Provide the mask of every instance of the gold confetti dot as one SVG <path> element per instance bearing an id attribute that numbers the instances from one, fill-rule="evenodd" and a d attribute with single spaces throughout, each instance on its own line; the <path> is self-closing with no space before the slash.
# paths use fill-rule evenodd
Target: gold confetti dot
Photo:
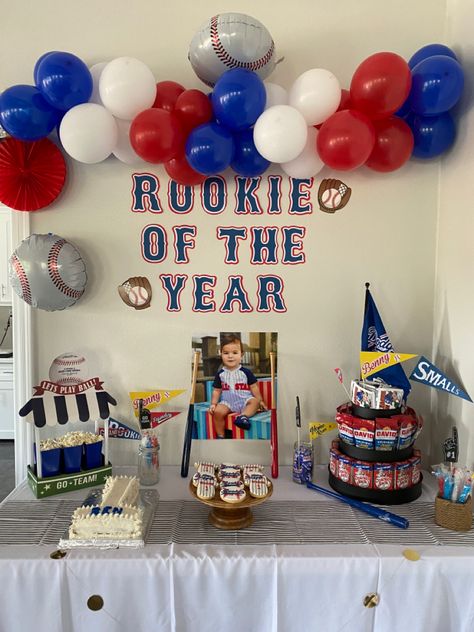
<path id="1" fill-rule="evenodd" d="M 379 603 L 379 595 L 376 593 L 368 593 L 364 598 L 364 599 L 363 603 L 365 607 L 370 608 L 376 607 Z"/>
<path id="2" fill-rule="evenodd" d="M 87 605 L 90 610 L 95 611 L 101 610 L 104 604 L 103 598 L 99 595 L 91 595 L 87 601 Z"/>
<path id="3" fill-rule="evenodd" d="M 410 549 L 406 549 L 402 551 L 402 555 L 408 560 L 414 562 L 420 560 L 421 556 L 420 555 L 416 550 Z"/>
<path id="4" fill-rule="evenodd" d="M 67 552 L 62 550 L 55 550 L 50 554 L 50 558 L 55 559 L 60 559 L 64 558 L 67 554 Z"/>

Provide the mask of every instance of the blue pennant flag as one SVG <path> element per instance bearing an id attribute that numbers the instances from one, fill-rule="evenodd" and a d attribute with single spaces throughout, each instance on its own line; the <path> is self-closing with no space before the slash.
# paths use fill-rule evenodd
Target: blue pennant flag
<path id="1" fill-rule="evenodd" d="M 129 427 L 121 422 L 114 419 L 111 416 L 109 419 L 109 438 L 127 439 L 134 440 L 140 440 L 141 436 L 140 432 Z M 104 435 L 104 429 L 99 427 L 99 434 Z"/>
<path id="2" fill-rule="evenodd" d="M 459 397 L 471 402 L 473 402 L 469 395 L 449 378 L 438 368 L 422 356 L 419 360 L 410 377 L 410 379 L 416 381 Z"/>
<path id="3" fill-rule="evenodd" d="M 361 340 L 361 351 L 380 352 L 393 352 L 394 350 L 369 289 L 369 284 L 366 284 L 366 291 L 364 317 Z M 404 393 L 404 399 L 406 400 L 411 390 L 411 386 L 403 369 L 399 363 L 379 371 L 374 376 L 382 379 L 389 385 L 403 389 Z"/>

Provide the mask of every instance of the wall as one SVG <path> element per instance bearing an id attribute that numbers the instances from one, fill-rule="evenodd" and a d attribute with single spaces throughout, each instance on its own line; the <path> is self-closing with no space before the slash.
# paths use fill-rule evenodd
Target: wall
<path id="1" fill-rule="evenodd" d="M 441 164 L 438 251 L 438 263 L 436 287 L 434 343 L 434 355 L 437 365 L 459 382 L 470 395 L 474 398 L 474 366 L 472 360 L 472 351 L 474 347 L 474 333 L 471 316 L 474 312 L 474 296 L 472 290 L 472 274 L 474 267 L 474 254 L 472 243 L 474 224 L 471 200 L 474 194 L 474 184 L 472 176 L 474 165 L 472 150 L 474 139 L 474 114 L 472 110 L 473 93 L 474 45 L 470 28 L 474 19 L 474 5 L 468 0 L 449 0 L 447 4 L 446 40 L 452 46 L 464 68 L 466 83 L 463 98 L 457 109 L 459 124 L 457 141 L 454 149 Z M 474 408 L 472 403 L 437 392 L 433 396 L 437 418 L 434 422 L 433 443 L 433 453 L 436 463 L 442 456 L 441 447 L 444 439 L 450 434 L 452 425 L 457 424 L 460 441 L 460 463 L 472 466 L 474 458 L 474 436 L 471 430 L 474 419 Z"/>
<path id="2" fill-rule="evenodd" d="M 363 169 L 339 176 L 354 189 L 351 201 L 344 210 L 331 216 L 320 212 L 313 198 L 314 212 L 297 221 L 308 229 L 305 243 L 306 265 L 253 268 L 245 257 L 239 272 L 249 279 L 249 294 L 254 295 L 255 274 L 272 272 L 285 278 L 286 314 L 192 314 L 187 293 L 181 314 L 168 314 L 160 291 L 159 274 L 183 272 L 170 261 L 154 266 L 142 261 L 139 244 L 141 229 L 157 218 L 131 213 L 131 168 L 111 159 L 89 167 L 69 160 L 69 180 L 60 200 L 48 209 L 32 216 L 32 233 L 55 232 L 76 244 L 86 262 L 89 276 L 87 292 L 78 304 L 65 312 L 34 312 L 34 350 L 36 379 L 46 376 L 53 357 L 67 350 L 83 352 L 120 403 L 115 415 L 126 422 L 132 416 L 127 391 L 142 388 L 188 388 L 190 377 L 190 341 L 193 331 L 211 330 L 279 331 L 279 421 L 281 462 L 290 462 L 293 442 L 295 395 L 301 398 L 303 421 L 333 419 L 336 406 L 345 398 L 332 370 L 340 365 L 347 381 L 357 375 L 365 280 L 371 281 L 374 296 L 395 347 L 400 351 L 430 354 L 432 335 L 438 182 L 438 164 L 409 163 L 401 172 L 384 176 Z M 340 1 L 329 6 L 305 0 L 296 5 L 266 1 L 233 3 L 222 1 L 157 3 L 108 0 L 92 5 L 48 1 L 11 5 L 2 14 L 1 76 L 4 86 L 30 81 L 35 60 L 47 50 L 70 50 L 91 64 L 123 55 L 135 56 L 149 64 L 158 80 L 173 79 L 190 87 L 202 87 L 186 59 L 188 44 L 201 23 L 215 13 L 236 10 L 256 16 L 270 29 L 282 60 L 270 79 L 287 87 L 302 71 L 317 66 L 331 69 L 345 87 L 359 62 L 376 51 L 392 50 L 407 58 L 423 44 L 441 39 L 445 13 L 445 0 L 401 1 L 382 4 L 376 0 Z M 216 225 L 269 224 L 269 218 L 235 217 L 231 207 L 216 219 L 204 213 L 198 203 L 185 222 L 197 224 L 200 237 L 187 274 L 220 272 L 218 295 L 226 288 L 226 276 L 236 271 L 222 267 L 222 246 L 214 239 Z M 130 275 L 149 276 L 155 295 L 151 308 L 140 313 L 127 309 L 118 298 L 116 287 Z M 269 462 L 268 446 L 243 444 L 231 447 L 215 445 L 197 445 L 192 455 Z M 162 462 L 179 463 L 185 414 L 162 427 Z M 430 403 L 425 389 L 415 386 L 411 404 L 426 412 Z M 168 229 L 180 219 L 165 210 L 158 221 Z M 271 218 L 272 225 L 287 225 L 295 222 L 286 212 Z M 145 169 L 158 175 L 166 189 L 163 169 L 148 164 Z M 323 439 L 319 458 L 326 463 L 328 439 Z M 339 175 L 325 170 L 316 178 L 315 190 L 321 178 Z M 123 445 L 115 462 L 130 459 Z M 186 410 L 186 394 L 175 401 L 180 410 Z M 429 420 L 421 448 L 428 450 Z M 232 180 L 229 176 L 229 201 L 233 207 Z"/>

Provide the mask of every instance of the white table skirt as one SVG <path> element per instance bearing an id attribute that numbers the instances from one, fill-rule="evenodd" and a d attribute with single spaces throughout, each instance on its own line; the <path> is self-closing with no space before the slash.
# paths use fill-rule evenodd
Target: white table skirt
<path id="1" fill-rule="evenodd" d="M 471 632 L 474 628 L 474 593 L 471 589 L 474 549 L 469 547 L 415 546 L 422 558 L 414 563 L 401 555 L 406 546 L 363 544 L 237 546 L 172 544 L 147 546 L 140 550 L 72 550 L 61 560 L 50 559 L 53 546 L 0 546 L 0 579 L 2 587 L 0 632 L 70 632 L 97 631 L 223 632 L 241 630 L 248 632 L 290 632 L 294 630 L 376 632 L 397 632 L 405 629 L 416 632 Z M 162 500 L 188 499 L 187 482 L 180 478 L 176 468 L 163 468 L 159 490 Z M 308 498 L 309 491 L 291 482 L 289 468 L 283 468 L 270 501 Z M 91 611 L 86 602 L 93 595 L 100 595 L 104 603 L 102 610 Z M 376 608 L 364 607 L 364 596 L 376 592 L 381 600 Z M 26 500 L 33 495 L 21 485 L 8 499 Z M 435 485 L 425 476 L 423 499 L 434 498 Z M 86 495 L 83 490 L 63 495 L 69 499 L 76 495 L 79 502 Z M 326 473 L 322 470 L 317 473 L 317 480 L 324 484 Z M 312 499 L 325 497 L 313 494 Z"/>

